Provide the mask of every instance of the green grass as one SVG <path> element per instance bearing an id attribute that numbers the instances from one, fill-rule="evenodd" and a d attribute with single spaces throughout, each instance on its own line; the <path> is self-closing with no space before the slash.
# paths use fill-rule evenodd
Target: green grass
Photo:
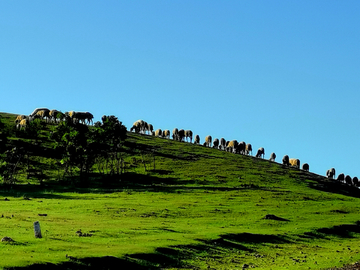
<path id="1" fill-rule="evenodd" d="M 48 176 L 43 187 L 36 180 L 26 179 L 26 172 L 20 172 L 17 185 L 0 187 L 0 237 L 8 236 L 16 241 L 12 243 L 0 242 L 0 267 L 23 267 L 48 263 L 45 269 L 117 269 L 121 266 L 131 269 L 163 268 L 168 269 L 242 269 L 244 265 L 261 269 L 324 269 L 360 261 L 360 242 L 359 193 L 357 189 L 329 181 L 321 176 L 257 158 L 232 154 L 217 150 L 174 141 L 129 133 L 124 152 L 126 171 L 119 181 L 104 184 L 95 172 L 88 187 L 78 187 L 71 181 L 57 181 L 56 158 L 36 156 L 33 163 L 43 167 Z M 40 221 L 43 239 L 34 239 L 33 221 Z M 16 116 L 1 113 L 9 124 Z M 266 219 L 266 215 L 275 215 L 280 220 Z M 78 236 L 79 229 L 86 235 Z"/>

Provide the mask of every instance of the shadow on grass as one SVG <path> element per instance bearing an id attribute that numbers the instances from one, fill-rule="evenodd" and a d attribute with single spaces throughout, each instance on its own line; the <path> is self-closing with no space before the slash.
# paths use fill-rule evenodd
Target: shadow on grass
<path id="1" fill-rule="evenodd" d="M 35 264 L 25 267 L 17 267 L 3 268 L 9 270 L 66 270 L 104 270 L 131 269 L 138 270 L 153 269 L 157 269 L 154 267 L 148 267 L 139 265 L 137 262 L 133 262 L 126 259 L 122 259 L 114 257 L 108 256 L 107 257 L 91 258 L 77 259 L 72 257 L 68 258 L 69 261 L 58 264 L 45 263 L 43 264 Z"/>
<path id="2" fill-rule="evenodd" d="M 131 254 L 121 258 L 112 257 L 88 258 L 79 259 L 68 256 L 67 261 L 56 265 L 48 263 L 42 264 L 36 264 L 25 267 L 15 267 L 6 269 L 18 270 L 47 269 L 51 270 L 76 269 L 92 270 L 93 269 L 149 269 L 180 268 L 193 269 L 197 267 L 189 263 L 193 260 L 213 258 L 220 258 L 230 252 L 242 252 L 253 253 L 257 251 L 245 245 L 264 244 L 283 244 L 291 242 L 285 236 L 253 234 L 249 233 L 242 233 L 240 234 L 225 234 L 214 240 L 197 240 L 199 244 L 183 245 L 179 245 L 168 247 L 161 247 L 156 249 L 154 253 Z"/>
<path id="3" fill-rule="evenodd" d="M 351 186 L 340 182 L 336 180 L 330 180 L 324 177 L 315 177 L 310 180 L 314 180 L 313 182 L 309 184 L 309 187 L 321 191 L 338 194 L 356 198 L 360 198 L 360 189 L 354 186 Z"/>
<path id="4" fill-rule="evenodd" d="M 313 239 L 316 238 L 320 238 L 324 239 L 328 237 L 350 238 L 358 237 L 359 236 L 354 234 L 360 234 L 360 221 L 358 221 L 354 224 L 344 224 L 335 226 L 328 228 L 320 228 L 312 232 L 307 232 L 302 235 L 299 236 L 302 238 L 309 238 Z"/>

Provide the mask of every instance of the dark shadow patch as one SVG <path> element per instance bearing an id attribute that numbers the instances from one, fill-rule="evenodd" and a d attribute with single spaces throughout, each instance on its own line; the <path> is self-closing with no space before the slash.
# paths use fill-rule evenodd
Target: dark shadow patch
<path id="1" fill-rule="evenodd" d="M 290 221 L 290 220 L 276 216 L 277 215 L 268 214 L 262 219 L 266 219 L 280 221 Z"/>
<path id="2" fill-rule="evenodd" d="M 134 261 L 109 256 L 96 258 L 89 258 L 79 259 L 69 256 L 67 259 L 70 261 L 57 264 L 46 263 L 42 264 L 34 264 L 29 266 L 23 267 L 9 267 L 3 269 L 10 270 L 107 270 L 130 269 L 138 270 L 153 269 L 157 269 L 156 267 L 146 266 L 141 265 Z"/>

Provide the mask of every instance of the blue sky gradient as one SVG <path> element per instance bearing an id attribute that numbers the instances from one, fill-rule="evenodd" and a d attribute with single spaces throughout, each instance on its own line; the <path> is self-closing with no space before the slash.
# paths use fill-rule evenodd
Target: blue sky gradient
<path id="1" fill-rule="evenodd" d="M 310 164 L 310 171 L 323 175 L 333 166 L 339 172 L 359 177 L 360 99 L 360 1 L 350 1 L 154 1 L 0 1 L 0 111 L 19 114 L 29 114 L 38 107 L 68 111 L 88 111 L 93 113 L 97 122 L 104 115 L 116 115 L 129 129 L 134 121 L 142 119 L 161 129 L 190 129 L 203 140 L 206 135 L 251 143 L 255 149 L 264 146 L 266 159 L 275 151 L 279 163 L 285 154 Z"/>

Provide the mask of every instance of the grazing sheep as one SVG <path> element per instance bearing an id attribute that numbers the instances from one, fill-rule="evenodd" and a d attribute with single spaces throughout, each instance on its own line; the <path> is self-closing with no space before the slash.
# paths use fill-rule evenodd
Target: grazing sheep
<path id="1" fill-rule="evenodd" d="M 160 137 L 162 137 L 162 130 L 161 129 L 157 129 L 155 132 L 155 136 Z"/>
<path id="2" fill-rule="evenodd" d="M 169 140 L 170 136 L 170 130 L 166 129 L 168 130 L 164 130 L 162 135 L 163 135 L 164 138 L 168 138 Z"/>
<path id="3" fill-rule="evenodd" d="M 219 148 L 223 150 L 227 149 L 226 148 L 226 140 L 223 138 L 220 139 L 220 144 Z"/>
<path id="4" fill-rule="evenodd" d="M 340 173 L 337 178 L 338 181 L 343 182 L 345 180 L 345 176 L 344 173 Z"/>
<path id="5" fill-rule="evenodd" d="M 30 117 L 34 117 L 37 113 L 39 111 L 44 110 L 49 112 L 50 110 L 46 108 L 37 108 L 28 116 Z"/>
<path id="6" fill-rule="evenodd" d="M 152 124 L 148 124 L 148 130 L 149 134 L 152 134 L 153 130 L 153 125 Z"/>
<path id="7" fill-rule="evenodd" d="M 218 149 L 219 145 L 219 143 L 220 143 L 218 138 L 215 138 L 213 142 L 213 148 L 214 148 Z"/>
<path id="8" fill-rule="evenodd" d="M 236 149 L 238 146 L 238 142 L 237 140 L 233 140 L 228 142 L 227 143 L 226 150 L 229 152 L 234 153 Z"/>
<path id="9" fill-rule="evenodd" d="M 93 122 L 92 118 L 93 119 L 94 118 L 92 114 L 89 112 L 80 112 L 70 111 L 68 114 L 74 123 L 78 123 L 80 122 L 84 124 L 86 124 L 86 121 L 88 124 L 92 124 Z"/>
<path id="10" fill-rule="evenodd" d="M 260 158 L 262 155 L 264 159 L 265 151 L 264 153 L 264 148 L 262 147 L 260 148 L 259 148 L 256 154 L 256 157 L 259 158 Z"/>
<path id="11" fill-rule="evenodd" d="M 132 127 L 130 129 L 131 133 L 133 131 L 136 133 L 140 133 L 141 129 L 141 122 L 138 120 L 134 122 Z"/>
<path id="12" fill-rule="evenodd" d="M 235 153 L 241 154 L 245 154 L 246 148 L 246 143 L 243 141 L 241 141 L 238 145 L 235 150 L 237 152 Z"/>
<path id="13" fill-rule="evenodd" d="M 333 179 L 334 177 L 334 173 L 332 169 L 328 169 L 326 172 L 326 175 L 328 179 Z"/>
<path id="14" fill-rule="evenodd" d="M 283 159 L 282 160 L 282 164 L 288 166 L 289 166 L 289 156 L 288 155 L 284 155 Z"/>
<path id="15" fill-rule="evenodd" d="M 251 151 L 251 156 L 252 154 L 252 146 L 249 142 L 247 145 L 246 143 L 246 150 L 245 151 L 247 155 L 249 155 Z"/>
<path id="16" fill-rule="evenodd" d="M 336 173 L 335 168 L 331 168 L 330 171 L 331 169 L 334 179 L 336 175 Z"/>
<path id="17" fill-rule="evenodd" d="M 179 132 L 178 128 L 174 128 L 172 132 L 172 136 L 173 140 L 178 140 L 178 134 Z"/>
<path id="18" fill-rule="evenodd" d="M 49 120 L 55 123 L 58 122 L 59 122 L 65 119 L 65 114 L 60 111 L 56 110 L 50 110 L 49 115 Z"/>
<path id="19" fill-rule="evenodd" d="M 30 114 L 29 119 L 33 120 L 32 119 L 36 118 L 45 119 L 47 121 L 49 121 L 49 114 L 50 110 L 48 109 L 40 109 L 42 110 L 38 110 L 35 115 L 31 115 Z"/>
<path id="20" fill-rule="evenodd" d="M 275 162 L 276 156 L 276 155 L 273 151 L 270 155 L 270 156 L 269 160 Z"/>
<path id="21" fill-rule="evenodd" d="M 199 135 L 195 135 L 194 142 L 194 144 L 200 144 L 200 136 Z"/>
<path id="22" fill-rule="evenodd" d="M 190 130 L 186 130 L 185 133 L 185 137 L 187 142 L 188 137 L 190 139 L 190 143 L 192 143 L 193 132 Z"/>
<path id="23" fill-rule="evenodd" d="M 29 121 L 28 119 L 22 119 L 16 126 L 16 128 L 20 130 L 24 129 L 25 130 Z"/>
<path id="24" fill-rule="evenodd" d="M 178 136 L 176 137 L 178 137 L 178 141 L 183 141 L 183 140 L 185 137 L 185 130 L 184 129 L 180 129 L 178 132 Z"/>
<path id="25" fill-rule="evenodd" d="M 21 120 L 26 119 L 26 116 L 24 115 L 18 115 L 15 120 L 15 124 L 19 124 Z"/>
<path id="26" fill-rule="evenodd" d="M 332 179 L 336 178 L 335 177 L 335 169 L 334 168 L 330 168 L 332 169 L 327 170 L 326 174 L 327 178 Z"/>
<path id="27" fill-rule="evenodd" d="M 298 159 L 293 158 L 289 159 L 289 161 L 290 165 L 296 168 L 300 168 L 300 160 Z"/>
<path id="28" fill-rule="evenodd" d="M 353 184 L 352 183 L 352 178 L 348 175 L 346 175 L 345 178 L 345 183 L 349 185 Z"/>
<path id="29" fill-rule="evenodd" d="M 352 182 L 354 186 L 358 187 L 359 182 L 358 177 L 354 176 L 356 177 L 353 177 Z"/>
<path id="30" fill-rule="evenodd" d="M 304 163 L 302 166 L 302 170 L 307 171 L 309 171 L 309 164 L 308 163 Z"/>
<path id="31" fill-rule="evenodd" d="M 212 143 L 212 139 L 211 135 L 209 135 L 205 137 L 205 140 L 206 146 L 211 147 Z"/>

